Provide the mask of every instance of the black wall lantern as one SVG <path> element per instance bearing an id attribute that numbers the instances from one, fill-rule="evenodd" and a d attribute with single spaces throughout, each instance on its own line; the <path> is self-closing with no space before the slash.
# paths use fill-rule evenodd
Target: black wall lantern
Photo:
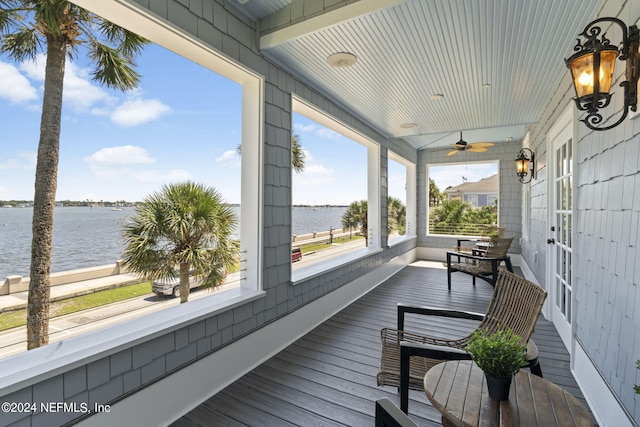
<path id="1" fill-rule="evenodd" d="M 529 183 L 535 176 L 535 154 L 531 150 L 527 148 L 522 148 L 518 154 L 517 158 L 515 159 L 516 165 L 516 172 L 520 182 L 523 183 Z M 526 178 L 530 171 L 530 175 L 527 181 Z M 527 157 L 527 151 L 530 154 Z"/>
<path id="2" fill-rule="evenodd" d="M 595 20 L 588 24 L 580 35 L 585 39 L 583 44 L 579 38 L 574 48 L 575 53 L 565 61 L 567 66 L 571 71 L 576 95 L 575 101 L 578 109 L 587 112 L 587 116 L 582 120 L 591 130 L 609 130 L 623 122 L 627 115 L 629 108 L 636 112 L 637 104 L 637 85 L 640 75 L 640 54 L 638 50 L 640 42 L 640 31 L 635 25 L 628 28 L 624 22 L 616 18 L 604 17 Z M 597 126 L 604 120 L 599 110 L 608 106 L 613 95 L 609 93 L 614 73 L 615 61 L 618 56 L 620 60 L 626 61 L 626 80 L 620 84 L 624 89 L 624 107 L 622 116 L 613 124 L 603 127 Z M 622 28 L 622 45 L 619 50 L 618 46 L 610 45 L 610 41 L 602 31 L 600 23 L 614 23 Z"/>

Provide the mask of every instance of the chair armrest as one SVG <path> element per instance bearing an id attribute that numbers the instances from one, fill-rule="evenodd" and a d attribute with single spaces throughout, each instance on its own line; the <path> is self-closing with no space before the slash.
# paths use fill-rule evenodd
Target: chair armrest
<path id="1" fill-rule="evenodd" d="M 430 358 L 434 358 L 440 360 L 470 360 L 471 356 L 466 352 L 462 350 L 450 347 L 420 343 L 411 343 L 404 341 L 400 341 L 400 408 L 404 413 L 408 413 L 409 378 L 410 372 L 410 358 L 413 356 L 418 356 Z"/>
<path id="2" fill-rule="evenodd" d="M 463 350 L 457 348 L 431 344 L 402 341 L 400 343 L 401 348 L 409 348 L 412 350 L 400 350 L 403 351 L 409 351 L 411 356 L 417 356 L 435 358 L 443 360 L 471 360 L 470 354 Z"/>
<path id="3" fill-rule="evenodd" d="M 406 313 L 415 314 L 433 316 L 456 318 L 474 320 L 480 321 L 484 319 L 484 314 L 475 312 L 452 310 L 423 306 L 415 306 L 399 303 L 397 307 L 398 315 L 397 314 L 398 330 L 404 330 L 404 321 Z"/>
<path id="4" fill-rule="evenodd" d="M 404 413 L 387 398 L 383 398 L 376 401 L 375 408 L 375 427 L 417 427 L 417 425 Z"/>
<path id="5" fill-rule="evenodd" d="M 451 256 L 459 257 L 464 258 L 470 259 L 478 261 L 502 261 L 509 258 L 511 257 L 507 254 L 503 257 L 496 257 L 498 258 L 490 257 L 480 256 L 462 252 L 447 251 L 448 261 Z"/>

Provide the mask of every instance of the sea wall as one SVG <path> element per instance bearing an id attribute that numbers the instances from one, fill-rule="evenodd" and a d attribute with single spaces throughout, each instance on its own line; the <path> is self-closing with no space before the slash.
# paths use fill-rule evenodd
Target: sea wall
<path id="1" fill-rule="evenodd" d="M 51 282 L 51 286 L 55 286 L 88 280 L 123 274 L 128 272 L 122 261 L 119 260 L 112 264 L 60 272 L 51 274 L 50 278 Z M 28 291 L 30 279 L 19 275 L 12 275 L 5 278 L 4 282 L 0 286 L 0 295 L 7 295 L 12 293 Z"/>
<path id="2" fill-rule="evenodd" d="M 332 234 L 334 238 L 337 237 L 348 236 L 350 232 L 348 229 L 341 228 L 339 229 L 334 229 L 327 231 L 316 232 L 304 234 L 296 235 L 292 235 L 292 242 L 294 242 L 298 245 L 305 243 L 309 243 L 313 242 L 326 240 L 331 237 Z M 353 235 L 357 234 L 359 230 L 354 229 L 350 231 Z"/>
<path id="3" fill-rule="evenodd" d="M 66 271 L 50 274 L 51 286 L 55 286 L 112 276 L 127 273 L 128 271 L 121 260 L 119 260 L 112 264 Z M 331 230 L 311 233 L 300 235 L 292 235 L 292 241 L 298 246 L 302 244 L 317 243 L 329 240 L 332 234 L 334 238 L 351 235 L 349 230 L 341 228 Z M 30 278 L 17 275 L 12 275 L 6 277 L 3 282 L 0 282 L 0 296 L 29 290 Z M 354 235 L 358 233 L 355 229 L 350 232 Z"/>

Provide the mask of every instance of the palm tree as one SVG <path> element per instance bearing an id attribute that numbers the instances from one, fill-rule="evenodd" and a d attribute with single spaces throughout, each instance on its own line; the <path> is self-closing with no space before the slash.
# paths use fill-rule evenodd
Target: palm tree
<path id="1" fill-rule="evenodd" d="M 443 202 L 446 197 L 446 193 L 441 192 L 441 191 L 433 179 L 429 178 L 429 207 L 439 206 Z"/>
<path id="2" fill-rule="evenodd" d="M 368 247 L 367 230 L 368 232 L 368 207 L 367 200 L 361 200 L 352 202 L 342 216 L 342 224 L 344 228 L 360 227 L 360 232 L 365 238 L 365 243 Z"/>
<path id="3" fill-rule="evenodd" d="M 32 228 L 32 247 L 28 304 L 27 334 L 28 350 L 48 343 L 48 328 L 53 219 L 57 184 L 63 86 L 66 58 L 75 56 L 81 48 L 85 50 L 94 68 L 93 79 L 109 87 L 129 91 L 137 86 L 141 76 L 134 71 L 132 58 L 140 53 L 146 40 L 65 0 L 0 0 L 0 52 L 5 53 L 18 62 L 35 58 L 40 51 L 46 53 L 45 79 L 35 182 L 34 206 Z"/>
<path id="4" fill-rule="evenodd" d="M 214 287 L 223 283 L 228 269 L 232 268 L 238 261 L 238 246 L 236 241 L 232 239 L 237 222 L 236 216 L 231 207 L 223 201 L 221 195 L 213 188 L 190 182 L 163 185 L 162 191 L 155 193 L 148 197 L 136 208 L 136 212 L 130 223 L 124 226 L 125 249 L 123 260 L 129 269 L 146 280 L 180 278 L 179 287 L 181 303 L 187 302 L 189 293 L 189 275 L 193 274 L 203 279 L 203 287 Z"/>
<path id="5" fill-rule="evenodd" d="M 401 235 L 405 234 L 406 228 L 406 208 L 400 199 L 388 195 L 388 225 L 387 229 L 389 234 L 396 229 Z"/>
<path id="6" fill-rule="evenodd" d="M 296 173 L 300 173 L 304 171 L 305 165 L 305 153 L 303 148 L 301 145 L 301 138 L 297 133 L 293 133 L 291 138 L 292 148 L 291 156 L 292 168 Z M 241 155 L 242 148 L 241 144 L 236 147 L 237 154 Z"/>
<path id="7" fill-rule="evenodd" d="M 301 138 L 297 133 L 293 133 L 291 138 L 292 146 L 292 168 L 296 173 L 300 173 L 304 171 L 305 163 L 305 154 L 304 150 L 301 145 Z"/>

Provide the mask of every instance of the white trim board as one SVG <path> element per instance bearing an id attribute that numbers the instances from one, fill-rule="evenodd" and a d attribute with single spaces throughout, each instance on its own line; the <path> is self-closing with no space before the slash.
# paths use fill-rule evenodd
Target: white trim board
<path id="1" fill-rule="evenodd" d="M 614 427 L 634 426 L 624 410 L 607 385 L 598 371 L 592 363 L 588 356 L 580 344 L 574 340 L 573 367 L 572 372 L 599 426 L 605 427 L 609 426 Z"/>
<path id="2" fill-rule="evenodd" d="M 379 268 L 320 298 L 315 301 L 202 359 L 186 367 L 178 372 L 147 387 L 112 406 L 109 413 L 99 413 L 79 423 L 80 426 L 103 427 L 111 427 L 115 425 L 158 426 L 167 426 L 195 407 L 262 363 L 371 290 L 416 259 L 415 248 L 387 262 Z M 153 410 L 144 410 L 140 408 L 153 408 Z"/>

